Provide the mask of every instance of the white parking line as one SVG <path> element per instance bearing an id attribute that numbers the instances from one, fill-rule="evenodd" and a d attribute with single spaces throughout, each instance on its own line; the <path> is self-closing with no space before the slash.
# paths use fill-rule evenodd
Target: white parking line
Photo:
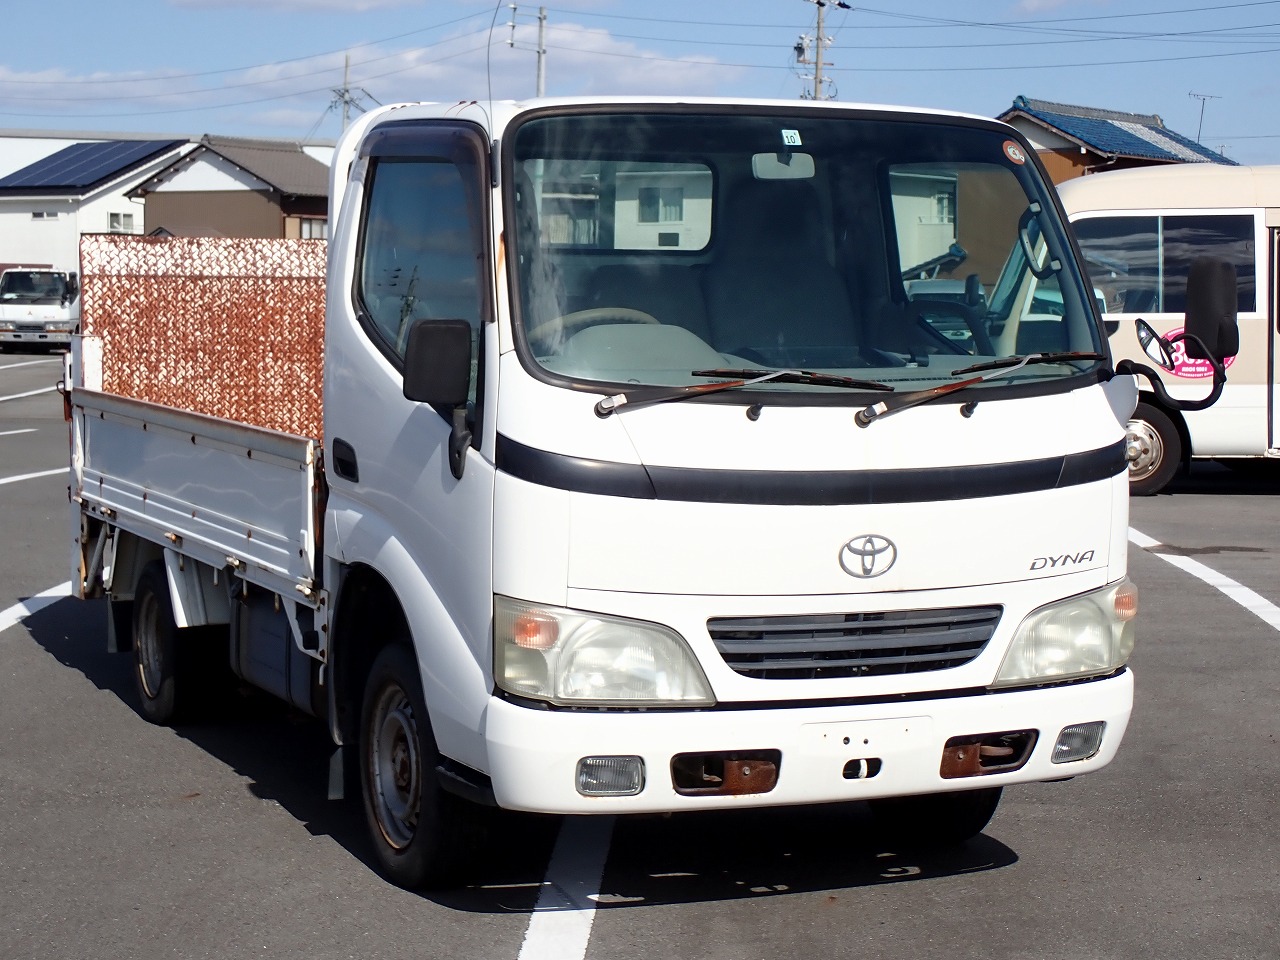
<path id="1" fill-rule="evenodd" d="M 62 468 L 34 473 L 13 476 L 5 478 L 0 478 L 0 485 L 3 485 L 28 480 L 68 473 L 68 467 L 62 467 Z"/>
<path id="2" fill-rule="evenodd" d="M 1173 554 L 1157 552 L 1163 544 L 1133 528 L 1129 528 L 1129 540 L 1136 545 L 1215 588 L 1275 629 L 1280 631 L 1280 608 L 1252 590 L 1205 565 L 1191 558 Z"/>
<path id="3" fill-rule="evenodd" d="M 4 396 L 0 396 L 0 402 L 24 398 L 56 391 L 58 386 L 54 385 L 45 388 L 13 395 Z"/>
<path id="4" fill-rule="evenodd" d="M 69 595 L 71 583 L 68 581 L 44 591 L 22 602 L 0 611 L 0 633 L 19 623 L 27 617 Z"/>
<path id="5" fill-rule="evenodd" d="M 37 432 L 37 428 L 28 428 L 24 429 L 20 429 L 7 431 L 0 431 L 0 437 L 9 436 Z"/>
<path id="6" fill-rule="evenodd" d="M 34 365 L 54 363 L 62 363 L 61 358 L 50 358 L 46 359 L 27 361 L 9 364 L 0 364 L 0 371 L 9 369 Z"/>
<path id="7" fill-rule="evenodd" d="M 608 853 L 614 817 L 606 815 L 564 818 L 548 867 L 545 879 L 517 960 L 584 960 L 595 915 L 595 902 Z"/>

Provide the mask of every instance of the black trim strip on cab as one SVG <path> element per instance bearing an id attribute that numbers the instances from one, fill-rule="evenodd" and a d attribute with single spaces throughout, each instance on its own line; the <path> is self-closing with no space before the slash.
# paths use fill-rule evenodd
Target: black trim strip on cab
<path id="1" fill-rule="evenodd" d="M 520 480 L 567 491 L 635 499 L 762 505 L 868 505 L 987 498 L 1061 488 L 1108 479 L 1127 470 L 1124 439 L 1097 449 L 1041 459 L 985 465 L 858 471 L 758 471 L 649 466 L 580 458 L 535 449 L 501 434 L 497 435 L 497 470 Z"/>

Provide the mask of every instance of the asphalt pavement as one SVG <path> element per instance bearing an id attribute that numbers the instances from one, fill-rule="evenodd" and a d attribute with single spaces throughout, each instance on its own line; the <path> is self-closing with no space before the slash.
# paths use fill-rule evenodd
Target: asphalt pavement
<path id="1" fill-rule="evenodd" d="M 43 599 L 27 617 L 17 606 L 70 580 L 71 535 L 65 472 L 67 448 L 54 358 L 4 353 L 0 358 L 0 804 L 0 958 L 492 958 L 502 960 L 848 957 L 905 960 L 1161 960 L 1280 957 L 1280 710 L 1280 628 L 1280 535 L 1280 471 L 1198 465 L 1166 494 L 1132 503 L 1134 544 L 1130 572 L 1141 588 L 1136 708 L 1117 762 L 1098 774 L 1066 782 L 1011 788 L 986 833 L 949 854 L 919 855 L 881 843 L 859 806 L 635 818 L 602 823 L 549 817 L 500 817 L 485 856 L 486 884 L 429 895 L 408 894 L 383 882 L 370 867 L 358 809 L 325 797 L 330 747 L 323 727 L 247 690 L 236 695 L 216 722 L 174 729 L 151 726 L 137 713 L 127 657 L 106 653 L 103 604 L 63 598 Z"/>

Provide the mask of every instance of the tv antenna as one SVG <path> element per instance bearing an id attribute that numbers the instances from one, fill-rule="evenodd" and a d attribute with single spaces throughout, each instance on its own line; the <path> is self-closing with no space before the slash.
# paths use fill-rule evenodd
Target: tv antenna
<path id="1" fill-rule="evenodd" d="M 1196 141 L 1198 145 L 1200 143 L 1205 109 L 1206 101 L 1212 99 L 1220 99 L 1221 97 L 1217 95 L 1211 95 L 1193 92 L 1189 92 L 1188 97 L 1200 100 L 1200 113 Z"/>

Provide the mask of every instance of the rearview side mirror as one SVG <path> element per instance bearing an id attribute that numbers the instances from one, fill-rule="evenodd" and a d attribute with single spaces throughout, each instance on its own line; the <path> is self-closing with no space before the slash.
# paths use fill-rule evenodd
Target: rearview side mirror
<path id="1" fill-rule="evenodd" d="M 465 320 L 420 318 L 410 328 L 406 345 L 402 391 L 407 400 L 426 403 L 448 412 L 451 425 L 449 444 L 449 459 L 451 471 L 455 479 L 461 479 L 465 465 L 465 454 L 472 441 L 472 433 L 467 421 L 467 407 L 470 391 L 472 340 L 472 326 Z"/>
<path id="2" fill-rule="evenodd" d="M 1237 316 L 1237 279 L 1234 265 L 1224 260 L 1211 257 L 1200 257 L 1193 261 L 1189 269 L 1187 285 L 1187 308 L 1185 324 L 1186 339 L 1185 346 L 1187 356 L 1192 359 L 1221 361 L 1239 352 L 1239 338 Z"/>

